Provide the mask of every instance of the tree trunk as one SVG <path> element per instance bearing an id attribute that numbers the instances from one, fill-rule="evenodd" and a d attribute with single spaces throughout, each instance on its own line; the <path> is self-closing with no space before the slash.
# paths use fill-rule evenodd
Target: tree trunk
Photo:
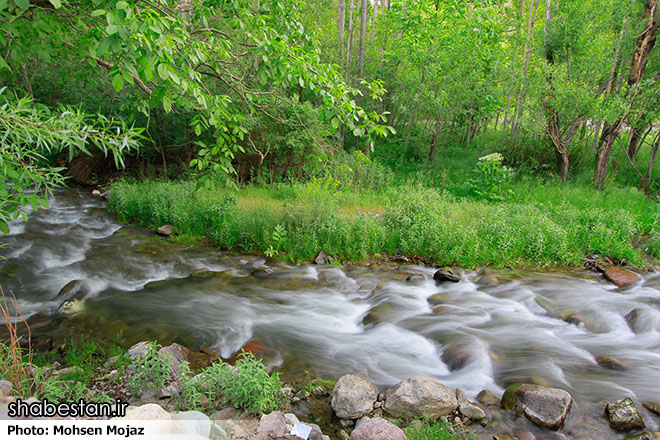
<path id="1" fill-rule="evenodd" d="M 345 0 L 338 0 L 338 28 L 339 50 L 339 59 L 341 64 L 344 58 L 343 55 L 343 50 L 345 35 L 345 19 L 346 5 Z"/>
<path id="2" fill-rule="evenodd" d="M 642 190 L 646 191 L 651 180 L 654 163 L 658 148 L 660 144 L 660 132 L 658 132 L 653 143 L 649 161 L 647 174 L 646 178 L 642 182 Z"/>
<path id="3" fill-rule="evenodd" d="M 431 143 L 428 160 L 429 164 L 433 164 L 436 150 L 437 144 L 438 133 L 437 130 L 434 130 L 431 141 Z"/>
<path id="4" fill-rule="evenodd" d="M 360 36 L 359 57 L 358 63 L 359 67 L 358 76 L 359 78 L 363 78 L 364 74 L 365 50 L 366 42 L 366 35 L 368 16 L 368 0 L 362 0 L 361 5 Z"/>
<path id="5" fill-rule="evenodd" d="M 353 30 L 354 26 L 353 15 L 355 4 L 355 0 L 350 0 L 349 9 L 348 34 L 348 38 L 344 68 L 346 77 L 348 77 L 348 69 L 350 65 L 351 57 L 352 40 Z"/>
<path id="6" fill-rule="evenodd" d="M 532 39 L 533 31 L 539 0 L 536 0 L 533 5 L 530 2 L 530 7 L 528 21 L 528 30 L 525 48 L 524 63 L 524 73 L 522 89 L 516 100 L 516 109 L 512 125 L 512 129 L 515 134 L 515 139 L 517 143 L 519 127 L 519 120 L 521 116 L 522 108 L 524 104 L 528 79 L 529 65 L 531 54 L 533 48 Z"/>
<path id="7" fill-rule="evenodd" d="M 372 45 L 373 45 L 375 38 L 376 25 L 377 21 L 378 10 L 379 0 L 375 0 L 373 4 L 373 13 L 372 20 L 371 37 L 370 35 Z"/>
<path id="8" fill-rule="evenodd" d="M 634 51 L 628 78 L 628 90 L 623 97 L 629 100 L 628 109 L 625 114 L 614 122 L 603 134 L 600 139 L 597 153 L 594 180 L 597 188 L 602 190 L 607 176 L 609 160 L 614 143 L 620 132 L 623 124 L 632 107 L 636 96 L 635 85 L 640 83 L 647 63 L 651 53 L 655 45 L 657 35 L 660 24 L 660 9 L 658 5 L 659 0 L 647 0 L 644 9 L 644 16 L 648 21 L 646 27 L 638 37 Z"/>

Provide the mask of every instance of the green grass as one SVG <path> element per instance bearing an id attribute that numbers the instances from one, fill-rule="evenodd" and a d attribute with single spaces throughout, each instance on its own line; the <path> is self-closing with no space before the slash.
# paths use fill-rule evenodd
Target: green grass
<path id="1" fill-rule="evenodd" d="M 409 184 L 390 187 L 381 191 L 344 189 L 327 179 L 316 179 L 307 184 L 255 187 L 251 186 L 232 191 L 220 187 L 196 191 L 194 182 L 122 181 L 113 185 L 110 208 L 123 221 L 138 222 L 154 229 L 163 224 L 172 224 L 176 232 L 187 237 L 207 237 L 218 247 L 238 252 L 265 252 L 273 248 L 292 261 L 310 260 L 321 250 L 342 260 L 361 261 L 381 254 L 419 256 L 437 264 L 456 264 L 468 268 L 487 265 L 498 266 L 580 266 L 584 254 L 596 254 L 608 256 L 618 263 L 638 267 L 647 267 L 650 257 L 659 256 L 658 204 L 635 189 L 612 187 L 604 192 L 596 192 L 588 186 L 538 182 L 522 178 L 510 184 L 511 193 L 506 201 L 492 202 L 466 197 L 459 198 L 437 188 Z"/>
<path id="2" fill-rule="evenodd" d="M 421 423 L 412 423 L 405 427 L 404 431 L 409 440 L 473 440 L 472 436 L 457 429 L 453 429 L 446 423 L 441 420 L 436 420 L 434 421 L 421 421 Z"/>

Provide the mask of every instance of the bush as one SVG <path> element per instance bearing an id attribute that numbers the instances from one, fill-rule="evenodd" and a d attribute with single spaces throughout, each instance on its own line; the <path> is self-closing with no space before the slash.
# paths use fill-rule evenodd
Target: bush
<path id="1" fill-rule="evenodd" d="M 205 369 L 199 374 L 193 378 L 187 363 L 180 370 L 182 377 L 180 381 L 182 404 L 188 408 L 197 410 L 204 409 L 204 402 L 214 402 L 219 399 L 224 403 L 258 414 L 268 413 L 281 408 L 285 402 L 284 397 L 281 391 L 282 385 L 278 373 L 269 374 L 266 366 L 251 353 L 242 352 L 240 358 L 234 366 L 229 366 L 221 361 L 213 364 Z M 208 409 L 213 412 L 213 406 Z"/>
<path id="2" fill-rule="evenodd" d="M 159 390 L 172 380 L 172 376 L 173 362 L 169 356 L 161 356 L 157 351 L 162 347 L 154 343 L 149 345 L 145 356 L 134 360 L 132 366 L 134 370 L 129 379 L 129 388 L 133 394 L 151 390 Z"/>
<path id="3" fill-rule="evenodd" d="M 434 421 L 423 421 L 420 423 L 414 424 L 410 424 L 403 429 L 409 440 L 470 440 L 474 438 L 465 432 L 461 427 L 454 427 L 441 420 L 436 420 Z"/>

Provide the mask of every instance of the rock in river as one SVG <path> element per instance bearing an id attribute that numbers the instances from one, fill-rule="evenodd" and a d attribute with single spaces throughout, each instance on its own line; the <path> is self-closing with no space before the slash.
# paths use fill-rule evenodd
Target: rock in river
<path id="1" fill-rule="evenodd" d="M 660 402 L 647 402 L 643 403 L 643 405 L 646 409 L 655 414 L 659 416 L 660 416 Z"/>
<path id="2" fill-rule="evenodd" d="M 562 425 L 567 416 L 572 404 L 572 398 L 570 394 L 564 390 L 528 384 L 515 384 L 508 387 L 502 397 L 501 402 L 502 406 L 518 415 L 523 415 L 532 422 L 540 426 L 555 430 L 559 429 Z"/>
<path id="3" fill-rule="evenodd" d="M 370 380 L 362 376 L 354 374 L 349 374 L 340 378 L 337 382 L 334 388 L 331 403 L 333 409 L 338 417 L 342 419 L 356 419 L 368 414 L 372 411 L 378 396 L 378 390 Z"/>
<path id="4" fill-rule="evenodd" d="M 604 270 L 603 277 L 614 284 L 619 287 L 624 287 L 629 286 L 635 284 L 638 280 L 638 276 L 634 273 L 625 269 L 615 268 Z"/>
<path id="5" fill-rule="evenodd" d="M 626 431 L 634 429 L 641 429 L 645 428 L 645 424 L 634 403 L 630 397 L 626 398 L 614 403 L 608 403 L 605 409 L 605 413 L 609 421 L 610 426 L 614 429 L 620 431 Z"/>
<path id="6" fill-rule="evenodd" d="M 397 418 L 419 418 L 436 419 L 450 414 L 458 408 L 458 402 L 454 394 L 450 389 L 443 385 L 426 377 L 420 376 L 414 376 L 401 382 L 386 392 L 386 400 L 383 408 L 389 414 Z"/>
<path id="7" fill-rule="evenodd" d="M 440 283 L 448 281 L 455 283 L 459 282 L 461 278 L 460 272 L 454 269 L 449 267 L 445 267 L 436 271 L 433 277 L 436 283 Z"/>

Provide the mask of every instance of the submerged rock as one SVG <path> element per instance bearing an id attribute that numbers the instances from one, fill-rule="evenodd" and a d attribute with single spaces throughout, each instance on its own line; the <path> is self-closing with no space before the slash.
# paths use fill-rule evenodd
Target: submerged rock
<path id="1" fill-rule="evenodd" d="M 647 402 L 643 403 L 643 405 L 646 409 L 655 414 L 659 416 L 660 416 L 660 402 Z"/>
<path id="2" fill-rule="evenodd" d="M 441 359 L 448 367 L 452 371 L 458 370 L 464 367 L 465 365 L 473 360 L 473 356 L 466 346 L 459 344 L 453 344 L 443 348 Z"/>
<path id="3" fill-rule="evenodd" d="M 567 416 L 572 404 L 572 396 L 567 392 L 560 389 L 528 384 L 515 384 L 508 387 L 501 399 L 501 403 L 503 407 L 517 415 L 523 415 L 532 422 L 540 426 L 555 430 L 559 429 L 562 425 Z"/>
<path id="4" fill-rule="evenodd" d="M 660 325 L 656 314 L 648 310 L 639 308 L 635 308 L 628 312 L 624 317 L 630 328 L 636 333 L 642 333 L 656 330 L 660 330 Z"/>
<path id="5" fill-rule="evenodd" d="M 340 378 L 337 382 L 333 390 L 331 405 L 337 416 L 342 419 L 357 419 L 372 412 L 378 396 L 378 390 L 370 380 L 362 376 L 354 374 L 348 374 Z"/>
<path id="6" fill-rule="evenodd" d="M 387 413 L 397 418 L 419 418 L 436 419 L 450 414 L 458 408 L 458 401 L 453 393 L 450 389 L 443 385 L 426 377 L 420 376 L 414 376 L 401 382 L 397 385 L 386 392 L 386 399 L 383 408 Z"/>
<path id="7" fill-rule="evenodd" d="M 628 431 L 634 429 L 645 429 L 645 424 L 634 403 L 630 397 L 626 398 L 614 403 L 608 403 L 605 409 L 605 413 L 612 428 L 619 431 Z"/>
<path id="8" fill-rule="evenodd" d="M 359 423 L 355 430 L 354 429 L 350 436 L 350 440 L 408 440 L 404 432 L 404 431 L 392 423 L 380 417 L 373 418 L 365 419 Z"/>
<path id="9" fill-rule="evenodd" d="M 613 268 L 603 271 L 603 277 L 607 280 L 614 284 L 618 287 L 624 287 L 632 285 L 638 282 L 638 278 L 637 274 L 627 270 L 618 268 Z"/>
<path id="10" fill-rule="evenodd" d="M 601 367 L 606 368 L 612 370 L 616 370 L 621 371 L 626 370 L 630 368 L 629 364 L 611 355 L 607 354 L 600 354 L 594 357 L 596 361 Z"/>
<path id="11" fill-rule="evenodd" d="M 488 390 L 482 390 L 477 396 L 477 401 L 482 404 L 486 406 L 499 406 L 500 402 L 500 398 L 494 393 Z"/>
<path id="12" fill-rule="evenodd" d="M 660 432 L 655 432 L 645 431 L 640 433 L 627 435 L 624 439 L 625 440 L 660 440 Z"/>
<path id="13" fill-rule="evenodd" d="M 436 283 L 449 282 L 458 283 L 461 279 L 461 273 L 454 269 L 449 267 L 445 267 L 436 271 L 433 277 Z"/>

